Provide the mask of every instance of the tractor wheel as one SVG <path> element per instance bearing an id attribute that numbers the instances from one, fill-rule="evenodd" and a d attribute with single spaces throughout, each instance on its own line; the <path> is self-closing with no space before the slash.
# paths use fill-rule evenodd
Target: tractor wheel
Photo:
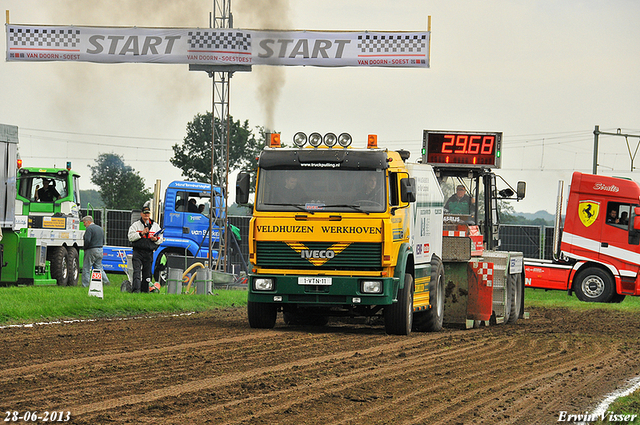
<path id="1" fill-rule="evenodd" d="M 79 257 L 78 250 L 74 247 L 67 247 L 67 265 L 68 275 L 67 286 L 77 286 L 80 274 Z"/>
<path id="2" fill-rule="evenodd" d="M 415 330 L 419 331 L 434 332 L 440 331 L 443 326 L 445 296 L 444 291 L 444 267 L 439 259 L 435 258 L 432 262 L 431 277 L 429 288 L 429 296 L 431 308 L 427 311 L 414 314 L 414 320 Z"/>
<path id="3" fill-rule="evenodd" d="M 59 247 L 54 247 L 50 259 L 51 274 L 52 278 L 56 280 L 58 286 L 66 286 L 68 279 L 69 275 L 68 262 L 68 253 L 66 247 L 61 246 Z"/>
<path id="4" fill-rule="evenodd" d="M 248 301 L 247 308 L 250 328 L 262 328 L 264 329 L 273 328 L 275 325 L 277 314 L 277 310 L 275 304 L 264 303 Z"/>
<path id="5" fill-rule="evenodd" d="M 615 289 L 612 276 L 604 270 L 596 267 L 590 267 L 579 272 L 574 280 L 573 289 L 578 299 L 587 302 L 609 302 L 615 294 Z"/>
<path id="6" fill-rule="evenodd" d="M 404 287 L 398 290 L 398 301 L 384 308 L 384 315 L 385 329 L 388 334 L 401 335 L 409 335 L 412 329 L 413 311 L 413 298 L 414 288 L 413 275 L 406 273 L 404 281 Z"/>
<path id="7" fill-rule="evenodd" d="M 516 323 L 521 314 L 522 300 L 523 295 L 522 278 L 520 274 L 516 274 L 512 275 L 508 275 L 507 279 L 507 283 L 510 287 L 510 291 L 511 299 L 509 316 L 506 322 L 510 324 Z"/>

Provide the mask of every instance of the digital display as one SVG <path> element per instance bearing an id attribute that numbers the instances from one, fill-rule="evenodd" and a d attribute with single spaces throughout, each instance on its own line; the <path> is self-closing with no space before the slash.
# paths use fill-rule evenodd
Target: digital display
<path id="1" fill-rule="evenodd" d="M 424 130 L 423 137 L 422 159 L 424 163 L 440 166 L 487 168 L 500 168 L 500 154 L 502 133 L 443 131 L 436 131 Z"/>

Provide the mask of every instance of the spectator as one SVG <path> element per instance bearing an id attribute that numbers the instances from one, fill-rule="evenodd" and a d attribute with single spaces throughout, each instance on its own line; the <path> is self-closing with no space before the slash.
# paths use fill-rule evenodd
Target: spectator
<path id="1" fill-rule="evenodd" d="M 104 240 L 104 233 L 102 228 L 93 222 L 92 216 L 88 215 L 82 219 L 86 229 L 84 235 L 84 255 L 82 277 L 82 284 L 85 288 L 90 286 L 91 276 L 92 269 L 96 271 L 100 271 L 102 276 L 102 281 L 107 285 L 111 284 L 103 268 L 102 264 Z"/>
<path id="2" fill-rule="evenodd" d="M 133 265 L 133 274 L 132 291 L 136 293 L 148 293 L 152 277 L 152 271 L 153 253 L 163 240 L 161 236 L 155 236 L 161 230 L 158 224 L 150 218 L 150 209 L 147 205 L 142 207 L 140 220 L 136 220 L 130 227 L 128 233 L 128 239 L 132 243 L 133 249 L 132 263 Z"/>

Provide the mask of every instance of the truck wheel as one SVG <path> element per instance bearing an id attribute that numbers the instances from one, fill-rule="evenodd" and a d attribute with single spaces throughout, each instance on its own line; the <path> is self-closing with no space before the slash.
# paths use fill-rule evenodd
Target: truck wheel
<path id="1" fill-rule="evenodd" d="M 80 273 L 79 262 L 79 255 L 77 249 L 74 247 L 67 247 L 67 261 L 68 277 L 67 286 L 77 286 L 78 281 Z"/>
<path id="2" fill-rule="evenodd" d="M 273 328 L 276 321 L 277 311 L 276 306 L 272 304 L 248 301 L 247 305 L 249 324 L 251 328 Z"/>
<path id="3" fill-rule="evenodd" d="M 68 254 L 67 249 L 63 246 L 54 248 L 52 253 L 50 259 L 51 274 L 52 278 L 56 280 L 58 286 L 66 286 L 69 274 L 68 271 Z"/>
<path id="4" fill-rule="evenodd" d="M 578 299 L 587 302 L 609 302 L 615 293 L 614 284 L 612 277 L 608 272 L 596 267 L 591 267 L 579 272 L 574 280 L 573 289 Z"/>
<path id="5" fill-rule="evenodd" d="M 429 296 L 431 307 L 428 311 L 414 314 L 415 330 L 423 332 L 436 332 L 441 330 L 443 326 L 445 293 L 444 292 L 444 269 L 440 260 L 435 258 L 432 264 L 431 278 L 429 286 Z"/>
<path id="6" fill-rule="evenodd" d="M 412 329 L 413 309 L 413 298 L 414 288 L 413 275 L 406 273 L 404 280 L 404 287 L 398 290 L 398 301 L 384 308 L 384 313 L 385 329 L 388 334 L 401 335 L 409 335 Z"/>
<path id="7" fill-rule="evenodd" d="M 509 274 L 507 278 L 508 285 L 510 286 L 511 301 L 510 306 L 509 317 L 505 320 L 509 324 L 515 324 L 520 316 L 521 314 L 522 298 L 523 294 L 522 281 L 521 274 L 510 275 Z"/>

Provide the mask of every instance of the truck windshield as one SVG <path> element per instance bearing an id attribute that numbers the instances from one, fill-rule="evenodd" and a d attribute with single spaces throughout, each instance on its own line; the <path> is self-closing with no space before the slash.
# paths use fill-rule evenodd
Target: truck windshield
<path id="1" fill-rule="evenodd" d="M 68 196 L 68 191 L 65 177 L 62 177 L 56 174 L 46 175 L 37 175 L 29 174 L 28 177 L 20 177 L 19 195 L 34 202 L 52 202 Z"/>
<path id="2" fill-rule="evenodd" d="M 387 204 L 387 186 L 384 172 L 379 170 L 310 169 L 288 170 L 261 169 L 256 196 L 256 208 L 260 211 L 298 211 L 303 210 L 313 212 L 325 211 L 330 212 L 385 212 Z"/>

